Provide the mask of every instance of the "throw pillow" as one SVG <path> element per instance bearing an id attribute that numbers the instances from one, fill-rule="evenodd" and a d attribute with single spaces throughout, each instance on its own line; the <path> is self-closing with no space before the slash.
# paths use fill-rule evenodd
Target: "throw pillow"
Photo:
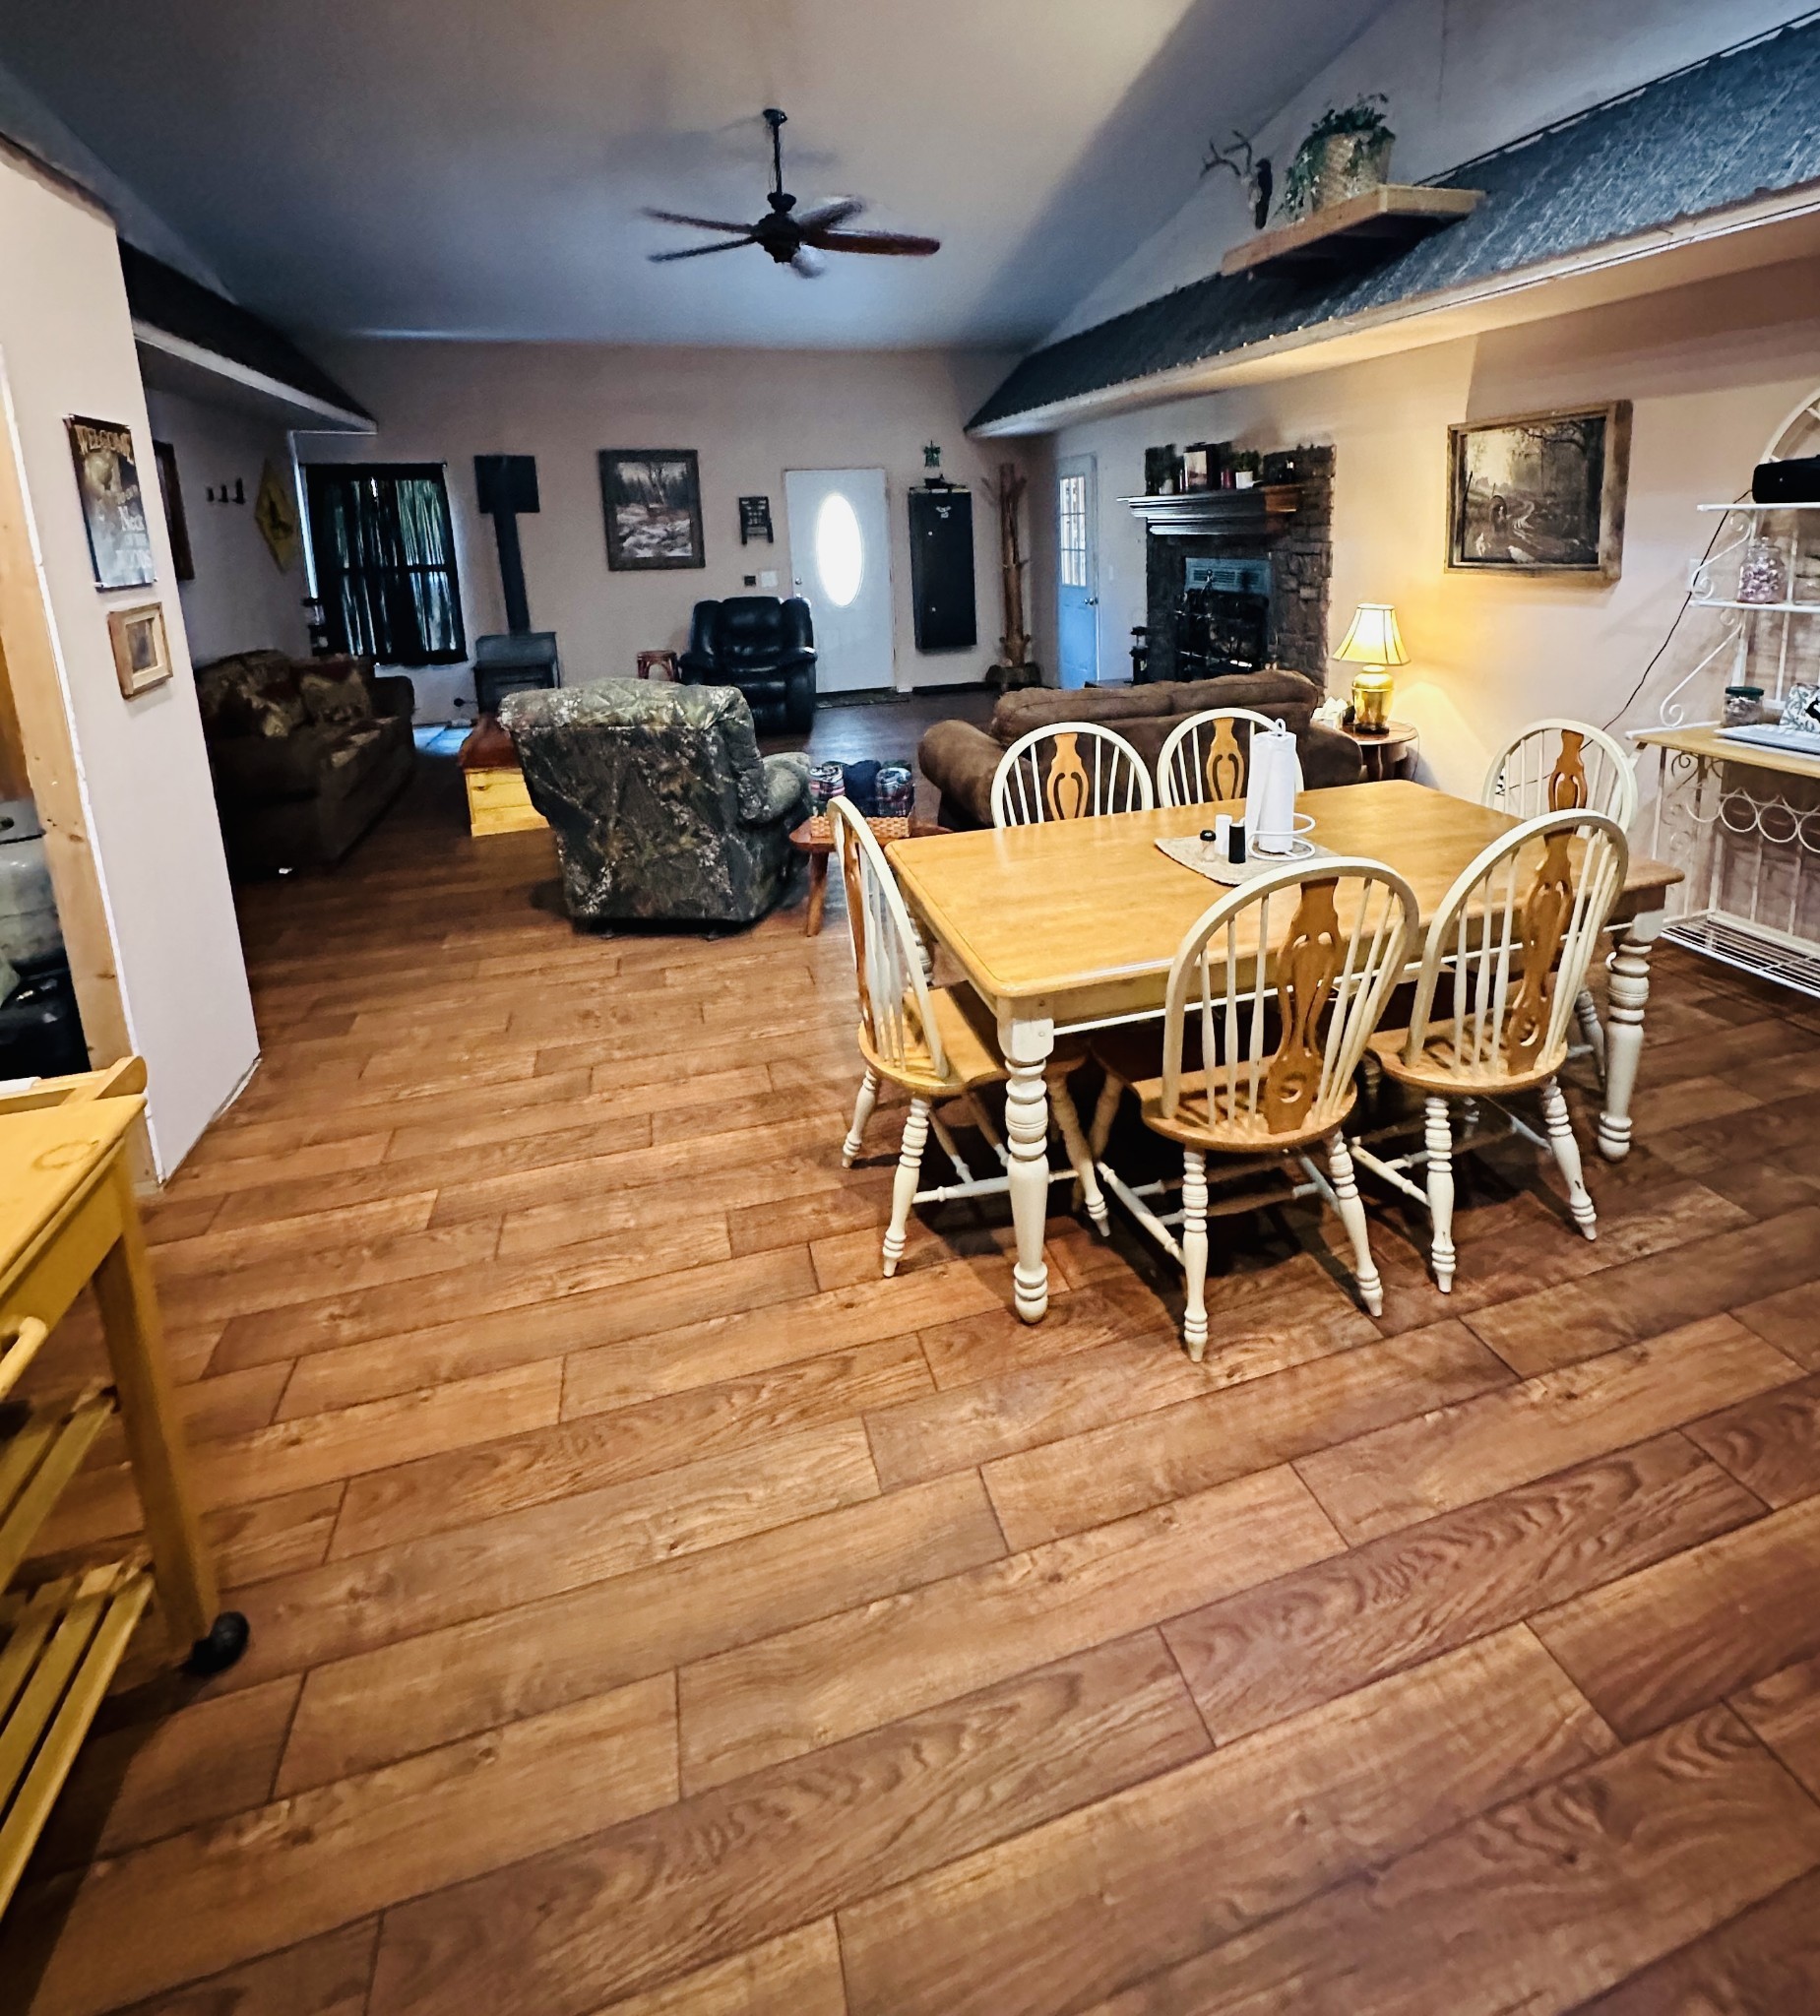
<path id="1" fill-rule="evenodd" d="M 288 736 L 304 726 L 308 719 L 304 699 L 296 685 L 288 681 L 272 680 L 243 691 L 243 698 L 255 732 L 264 737 L 277 739 Z"/>
<path id="2" fill-rule="evenodd" d="M 373 719 L 371 696 L 357 668 L 344 673 L 305 671 L 300 675 L 299 684 L 303 701 L 311 721 L 317 725 L 335 728 L 345 728 Z"/>

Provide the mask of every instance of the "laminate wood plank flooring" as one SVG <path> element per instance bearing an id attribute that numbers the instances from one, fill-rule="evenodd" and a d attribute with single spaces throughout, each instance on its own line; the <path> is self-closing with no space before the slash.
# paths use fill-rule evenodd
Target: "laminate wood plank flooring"
<path id="1" fill-rule="evenodd" d="M 1811 2016 L 1820 1998 L 1820 1026 L 1810 1005 L 1666 948 L 1659 951 L 1632 1157 L 1612 1167 L 1591 1150 L 1592 1078 L 1570 1073 L 1601 1237 L 1576 1235 L 1553 1166 L 1517 1138 L 1461 1161 L 1458 1292 L 1432 1290 L 1420 1216 L 1366 1182 L 1385 1315 L 1357 1307 L 1337 1224 L 1309 1201 L 1218 1221 L 1208 1290 L 1214 1344 L 1202 1367 L 1179 1352 L 1180 1284 L 1120 1221 L 1102 1241 L 1052 1192 L 1049 1320 L 1015 1319 L 1003 1198 L 919 1214 L 898 1278 L 876 1272 L 904 1102 L 881 1100 L 858 1167 L 840 1166 L 859 1068 L 840 890 L 820 939 L 801 937 L 802 891 L 752 932 L 574 934 L 560 914 L 547 833 L 470 840 L 454 766 L 426 759 L 410 793 L 339 871 L 239 892 L 264 1062 L 147 1215 L 209 1533 L 254 1642 L 239 1668 L 205 1684 L 176 1674 L 149 1618 L 0 1931 L 0 2007 L 38 2016 L 1465 2016 L 1509 2008 L 1629 2016 Z M 114 1552 L 138 1521 L 117 1435 L 101 1438 L 31 1572 Z M 818 747 L 907 755 L 923 721 L 982 704 L 970 697 L 821 711 Z M 31 1370 L 33 1392 L 102 1371 L 98 1330 L 79 1309 Z"/>

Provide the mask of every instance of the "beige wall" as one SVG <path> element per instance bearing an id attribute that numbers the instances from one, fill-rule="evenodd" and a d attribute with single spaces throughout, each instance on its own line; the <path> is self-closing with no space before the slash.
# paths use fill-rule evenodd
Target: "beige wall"
<path id="1" fill-rule="evenodd" d="M 542 511 L 519 522 L 533 623 L 556 630 L 569 682 L 633 674 L 638 650 L 681 646 L 694 600 L 750 592 L 742 577 L 775 568 L 783 595 L 790 591 L 783 472 L 789 468 L 884 468 L 891 511 L 896 681 L 900 688 L 979 679 L 995 656 L 1000 625 L 995 514 L 982 483 L 1017 449 L 968 441 L 963 422 L 1011 364 L 999 353 L 770 351 L 439 343 L 403 340 L 315 345 L 325 366 L 380 419 L 377 438 L 299 436 L 302 460 L 446 461 L 456 526 L 469 635 L 504 628 L 492 526 L 475 511 L 472 459 L 476 453 L 531 453 L 537 458 Z M 701 572 L 609 573 L 596 455 L 603 447 L 694 447 L 700 454 L 707 563 Z M 913 646 L 905 492 L 923 478 L 922 445 L 931 438 L 943 445 L 945 473 L 973 489 L 979 640 L 976 651 L 921 656 Z M 769 494 L 778 543 L 740 547 L 736 497 Z M 449 697 L 472 692 L 461 674 L 418 672 L 419 714 L 450 718 Z"/>
<path id="2" fill-rule="evenodd" d="M 1552 714 L 1640 725 L 1688 660 L 1677 649 L 1626 712 L 1626 700 L 1680 609 L 1689 568 L 1713 531 L 1696 505 L 1738 496 L 1775 428 L 1820 382 L 1820 266 L 1774 269 L 1359 366 L 1162 407 L 1063 430 L 1049 444 L 1056 457 L 1093 451 L 1099 460 L 1102 676 L 1125 676 L 1129 626 L 1144 619 L 1142 527 L 1116 499 L 1141 489 L 1144 445 L 1224 437 L 1264 449 L 1311 441 L 1337 448 L 1333 645 L 1359 599 L 1394 601 L 1413 662 L 1398 676 L 1396 712 L 1421 729 L 1426 774 L 1447 788 L 1475 793 L 1490 751 L 1527 721 Z M 1518 579 L 1493 581 L 1444 571 L 1447 428 L 1450 422 L 1614 399 L 1634 402 L 1634 434 L 1622 579 L 1610 587 Z M 1039 636 L 1053 662 L 1053 598 L 1044 591 Z"/>
<path id="3" fill-rule="evenodd" d="M 113 229 L 96 212 L 61 193 L 34 172 L 0 157 L 0 398 L 19 468 L 80 780 L 81 801 L 99 880 L 131 1042 L 150 1066 L 150 1133 L 158 1171 L 168 1174 L 256 1062 L 258 1047 L 161 511 L 157 508 L 152 440 Z M 64 422 L 74 412 L 129 424 L 149 500 L 158 580 L 155 591 L 95 592 Z M 115 681 L 107 625 L 108 607 L 140 604 L 155 596 L 162 604 L 176 677 L 129 703 Z"/>
<path id="4" fill-rule="evenodd" d="M 230 407 L 213 405 L 153 390 L 147 399 L 154 436 L 174 446 L 195 574 L 178 588 L 191 651 L 197 664 L 244 649 L 271 648 L 305 656 L 309 646 L 302 602 L 307 585 L 300 560 L 282 573 L 255 522 L 254 503 L 268 460 L 288 486 L 291 472 L 289 437 L 282 424 Z M 244 486 L 244 504 L 209 503 L 210 488 L 232 490 L 236 479 Z"/>

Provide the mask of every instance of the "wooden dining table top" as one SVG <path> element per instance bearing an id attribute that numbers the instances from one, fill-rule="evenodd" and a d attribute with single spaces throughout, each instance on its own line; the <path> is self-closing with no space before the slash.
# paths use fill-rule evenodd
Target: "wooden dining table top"
<path id="1" fill-rule="evenodd" d="M 1197 835 L 1238 804 L 1199 805 L 899 841 L 886 850 L 908 898 L 986 1000 L 1013 1008 L 1105 1014 L 1160 1006 L 1169 965 L 1186 930 L 1226 890 L 1161 852 L 1157 840 Z M 1519 822 L 1502 812 L 1412 782 L 1396 780 L 1305 791 L 1296 807 L 1314 818 L 1313 842 L 1331 852 L 1383 860 L 1411 883 L 1425 926 L 1459 873 L 1481 849 Z M 1660 908 L 1660 896 L 1681 876 L 1671 865 L 1633 853 L 1614 917 Z"/>

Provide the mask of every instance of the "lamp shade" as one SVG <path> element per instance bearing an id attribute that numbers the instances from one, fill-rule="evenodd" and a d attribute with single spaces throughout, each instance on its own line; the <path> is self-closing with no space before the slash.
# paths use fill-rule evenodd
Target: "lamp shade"
<path id="1" fill-rule="evenodd" d="M 1343 644 L 1335 655 L 1340 660 L 1376 666 L 1403 665 L 1410 662 L 1400 631 L 1394 606 L 1389 604 L 1360 603 Z"/>

